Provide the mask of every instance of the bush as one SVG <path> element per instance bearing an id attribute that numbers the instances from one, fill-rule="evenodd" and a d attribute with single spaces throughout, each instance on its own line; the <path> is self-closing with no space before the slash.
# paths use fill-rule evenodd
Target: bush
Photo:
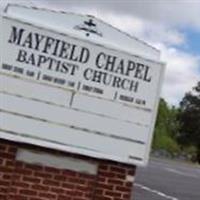
<path id="1" fill-rule="evenodd" d="M 197 160 L 197 151 L 198 151 L 196 147 L 191 145 L 192 146 L 184 147 L 183 148 L 183 153 L 184 151 L 187 155 L 188 159 L 192 161 L 192 162 L 196 162 Z"/>
<path id="2" fill-rule="evenodd" d="M 160 137 L 155 137 L 154 140 L 153 145 L 153 149 L 165 150 L 171 154 L 172 155 L 174 155 L 180 153 L 180 148 L 175 140 L 173 140 L 170 136 L 163 134 L 161 135 L 158 136 Z"/>

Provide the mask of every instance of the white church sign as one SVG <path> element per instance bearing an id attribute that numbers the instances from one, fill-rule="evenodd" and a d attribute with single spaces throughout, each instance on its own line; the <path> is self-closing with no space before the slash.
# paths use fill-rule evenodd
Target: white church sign
<path id="1" fill-rule="evenodd" d="M 0 137 L 12 140 L 39 145 L 103 159 L 108 159 L 130 164 L 143 165 L 147 163 L 149 153 L 162 79 L 164 65 L 158 60 L 137 56 L 120 49 L 116 49 L 111 45 L 102 45 L 89 38 L 90 36 L 104 39 L 104 31 L 98 28 L 94 18 L 81 16 L 81 20 L 73 29 L 82 33 L 80 38 L 76 36 L 45 27 L 35 23 L 28 23 L 22 19 L 16 19 L 4 13 L 1 24 L 1 34 L 0 97 Z M 37 13 L 43 12 L 49 15 L 48 11 L 37 10 Z M 31 8 L 21 8 L 26 10 Z"/>

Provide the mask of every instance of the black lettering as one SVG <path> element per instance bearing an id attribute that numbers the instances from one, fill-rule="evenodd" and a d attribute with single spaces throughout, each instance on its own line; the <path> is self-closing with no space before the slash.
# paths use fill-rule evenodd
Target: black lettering
<path id="1" fill-rule="evenodd" d="M 47 58 L 45 56 L 41 55 L 39 55 L 37 65 L 39 67 L 41 67 L 41 65 L 47 62 Z"/>
<path id="2" fill-rule="evenodd" d="M 90 53 L 88 49 L 83 47 L 81 50 L 79 61 L 81 63 L 87 63 L 89 59 L 90 55 Z"/>
<path id="3" fill-rule="evenodd" d="M 10 43 L 14 43 L 18 45 L 20 45 L 22 36 L 24 31 L 25 31 L 25 30 L 21 28 L 22 29 L 17 29 L 17 27 L 13 26 L 12 27 L 12 31 L 10 37 L 8 41 Z"/>
<path id="4" fill-rule="evenodd" d="M 67 54 L 68 49 L 70 49 L 71 45 L 70 44 L 63 41 L 62 40 L 60 52 L 58 56 L 61 58 L 66 58 L 67 60 L 68 56 L 68 52 Z"/>
<path id="5" fill-rule="evenodd" d="M 67 74 L 69 70 L 68 67 L 68 63 L 64 62 L 62 65 L 60 72 Z"/>
<path id="6" fill-rule="evenodd" d="M 105 65 L 105 70 L 111 71 L 111 73 L 114 69 L 115 63 L 117 57 L 109 55 L 107 57 L 106 67 Z"/>
<path id="7" fill-rule="evenodd" d="M 139 84 L 138 80 L 137 82 L 133 81 L 131 81 L 130 86 L 130 91 L 138 92 L 136 91 L 138 91 Z"/>
<path id="8" fill-rule="evenodd" d="M 102 53 L 99 53 L 96 59 L 96 66 L 101 69 L 102 68 L 105 66 L 105 62 L 103 64 L 103 60 L 104 62 L 106 58 L 106 57 L 105 53 L 101 52 Z"/>
<path id="9" fill-rule="evenodd" d="M 87 68 L 84 72 L 84 75 L 83 73 L 85 80 L 91 80 L 93 71 L 91 68 Z"/>
<path id="10" fill-rule="evenodd" d="M 128 61 L 128 65 L 125 75 L 129 76 L 131 71 L 133 71 L 135 68 L 135 62 L 131 61 Z"/>
<path id="11" fill-rule="evenodd" d="M 79 66 L 77 65 L 71 65 L 71 71 L 70 75 L 74 75 L 75 74 L 75 70 L 76 72 L 79 68 Z"/>
<path id="12" fill-rule="evenodd" d="M 103 76 L 104 74 L 103 78 L 103 83 L 106 85 L 110 85 L 112 80 L 112 75 L 104 72 L 104 73 L 102 71 Z"/>
<path id="13" fill-rule="evenodd" d="M 52 53 L 52 55 L 57 56 L 58 52 L 58 48 L 60 43 L 60 40 L 56 39 L 55 41 L 55 45 L 54 49 Z"/>
<path id="14" fill-rule="evenodd" d="M 134 77 L 141 79 L 143 79 L 143 73 L 142 73 L 145 67 L 143 64 L 139 63 L 137 63 L 137 65 L 135 75 Z"/>
<path id="15" fill-rule="evenodd" d="M 22 63 L 26 61 L 27 52 L 24 50 L 19 50 L 18 55 L 16 60 L 19 62 L 23 62 Z"/>
<path id="16" fill-rule="evenodd" d="M 93 76 L 92 81 L 96 82 L 101 83 L 102 73 L 101 71 L 94 71 L 94 72 Z"/>
<path id="17" fill-rule="evenodd" d="M 33 53 L 32 52 L 28 58 L 26 63 L 29 64 L 35 65 L 35 57 Z"/>
<path id="18" fill-rule="evenodd" d="M 56 60 L 50 57 L 48 58 L 46 58 L 46 62 L 49 61 L 48 70 L 52 70 L 52 67 L 55 60 L 56 62 Z"/>
<path id="19" fill-rule="evenodd" d="M 35 35 L 35 39 L 36 43 L 35 46 L 35 50 L 39 50 L 39 47 L 44 38 L 44 36 L 37 33 L 33 34 Z"/>
<path id="20" fill-rule="evenodd" d="M 144 77 L 144 81 L 149 82 L 151 81 L 151 77 L 149 75 L 149 71 L 150 67 L 148 66 L 146 66 Z"/>
<path id="21" fill-rule="evenodd" d="M 75 54 L 77 46 L 73 44 L 72 47 L 69 58 L 69 60 L 75 61 L 79 60 L 78 59 L 77 55 L 75 58 Z"/>
<path id="22" fill-rule="evenodd" d="M 116 69 L 115 68 L 115 73 L 118 73 L 123 75 L 124 73 L 124 61 L 125 60 L 121 59 Z"/>
<path id="23" fill-rule="evenodd" d="M 130 86 L 130 80 L 127 79 L 123 79 L 121 85 L 122 89 L 127 90 L 129 90 Z"/>
<path id="24" fill-rule="evenodd" d="M 41 52 L 46 53 L 48 54 L 48 50 L 51 48 L 55 41 L 55 39 L 51 37 L 47 37 L 45 43 L 43 51 Z"/>
<path id="25" fill-rule="evenodd" d="M 121 79 L 122 78 L 118 77 L 115 76 L 113 80 L 113 82 L 112 86 L 115 87 L 120 88 L 121 86 Z"/>
<path id="26" fill-rule="evenodd" d="M 32 43 L 33 39 L 31 31 L 26 38 L 22 45 L 24 47 L 33 48 L 33 47 Z"/>
<path id="27" fill-rule="evenodd" d="M 53 59 L 56 64 L 56 68 L 55 71 L 57 72 L 61 71 L 60 70 L 61 61 L 56 61 L 58 60 Z"/>

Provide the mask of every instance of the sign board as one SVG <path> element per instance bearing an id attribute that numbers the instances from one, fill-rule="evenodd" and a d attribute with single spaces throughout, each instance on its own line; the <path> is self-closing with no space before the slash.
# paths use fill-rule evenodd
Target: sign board
<path id="1" fill-rule="evenodd" d="M 0 137 L 13 140 L 62 150 L 104 159 L 108 159 L 130 164 L 143 165 L 147 163 L 155 118 L 164 64 L 120 51 L 105 45 L 101 45 L 53 30 L 41 27 L 4 16 L 2 20 L 2 27 L 1 52 L 0 75 Z"/>

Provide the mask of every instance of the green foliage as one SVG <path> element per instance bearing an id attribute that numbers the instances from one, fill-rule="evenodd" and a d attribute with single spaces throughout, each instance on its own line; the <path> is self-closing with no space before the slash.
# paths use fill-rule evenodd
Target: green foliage
<path id="1" fill-rule="evenodd" d="M 198 152 L 196 147 L 192 145 L 190 146 L 185 146 L 183 147 L 183 151 L 188 155 L 189 155 L 191 161 L 195 161 L 193 162 L 197 161 L 197 156 Z"/>
<path id="2" fill-rule="evenodd" d="M 166 151 L 173 155 L 179 153 L 183 153 L 190 156 L 192 160 L 197 160 L 200 164 L 200 80 L 195 88 L 193 88 L 193 92 L 186 93 L 183 99 L 180 104 L 180 108 L 171 107 L 167 105 L 166 101 L 162 98 L 160 101 L 155 129 L 154 136 L 153 145 L 153 149 L 161 149 Z"/>
<path id="3" fill-rule="evenodd" d="M 167 151 L 172 154 L 176 153 L 180 151 L 180 149 L 176 141 L 176 138 L 178 134 L 179 126 L 179 121 L 177 120 L 177 116 L 179 111 L 174 107 L 169 107 L 164 99 L 161 99 L 159 105 L 157 119 L 155 127 L 153 145 L 153 149 L 163 149 Z"/>
<path id="4" fill-rule="evenodd" d="M 187 93 L 181 102 L 180 107 L 181 111 L 179 115 L 179 119 L 181 124 L 180 130 L 180 134 L 178 136 L 178 141 L 184 146 L 194 145 L 197 149 L 197 159 L 200 164 L 200 82 L 198 82 L 197 86 L 193 88 L 193 93 L 191 92 Z"/>
<path id="5" fill-rule="evenodd" d="M 156 124 L 156 128 L 163 132 L 164 131 L 168 136 L 169 134 L 172 138 L 176 138 L 179 128 L 179 122 L 177 118 L 177 116 L 179 112 L 179 110 L 174 107 L 169 107 L 164 99 L 161 99 L 160 101 L 158 113 Z M 162 131 L 161 130 L 162 128 Z"/>
<path id="6" fill-rule="evenodd" d="M 156 149 L 160 149 L 165 150 L 171 154 L 172 155 L 180 153 L 180 149 L 177 143 L 174 139 L 167 135 L 161 135 L 163 134 L 159 135 L 159 137 L 155 138 L 154 143 L 154 148 Z"/>

